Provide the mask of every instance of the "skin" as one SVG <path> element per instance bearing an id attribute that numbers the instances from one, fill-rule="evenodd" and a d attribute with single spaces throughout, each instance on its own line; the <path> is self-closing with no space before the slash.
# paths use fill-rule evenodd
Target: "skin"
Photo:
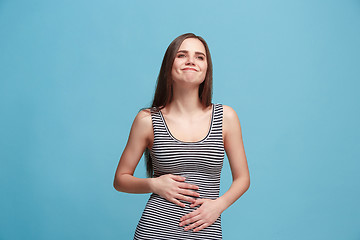
<path id="1" fill-rule="evenodd" d="M 129 138 L 121 157 L 115 174 L 114 187 L 118 191 L 130 193 L 155 193 L 180 206 L 186 206 L 178 200 L 184 200 L 192 203 L 189 207 L 200 207 L 179 219 L 179 226 L 184 226 L 184 230 L 200 231 L 214 223 L 221 213 L 231 205 L 246 192 L 250 185 L 250 177 L 242 137 L 240 122 L 236 112 L 230 107 L 223 104 L 223 139 L 225 151 L 229 160 L 233 181 L 228 191 L 215 200 L 200 198 L 196 200 L 192 197 L 200 197 L 197 192 L 198 186 L 186 183 L 184 177 L 168 174 L 155 178 L 138 178 L 133 176 L 136 167 L 146 147 L 151 149 L 154 139 L 151 116 L 149 109 L 140 111 L 135 118 L 129 134 Z M 189 38 L 184 40 L 180 47 L 173 64 L 172 72 L 173 86 L 173 99 L 166 107 L 161 110 L 171 133 L 179 140 L 187 142 L 194 142 L 203 139 L 209 130 L 211 111 L 211 106 L 204 108 L 198 96 L 198 89 L 206 74 L 207 64 L 204 45 L 197 38 Z"/>

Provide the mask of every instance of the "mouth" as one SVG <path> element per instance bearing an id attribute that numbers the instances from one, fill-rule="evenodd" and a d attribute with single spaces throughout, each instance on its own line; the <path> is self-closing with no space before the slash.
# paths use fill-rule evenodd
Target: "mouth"
<path id="1" fill-rule="evenodd" d="M 192 68 L 184 68 L 181 70 L 186 71 L 198 71 L 196 69 Z"/>

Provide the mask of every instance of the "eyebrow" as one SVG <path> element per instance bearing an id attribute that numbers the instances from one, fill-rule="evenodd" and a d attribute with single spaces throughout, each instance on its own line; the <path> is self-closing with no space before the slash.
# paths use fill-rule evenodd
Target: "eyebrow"
<path id="1" fill-rule="evenodd" d="M 188 51 L 186 50 L 180 50 L 176 53 L 180 53 L 180 52 L 184 53 L 188 53 Z M 195 54 L 198 54 L 206 56 L 204 53 L 200 52 L 195 52 Z"/>

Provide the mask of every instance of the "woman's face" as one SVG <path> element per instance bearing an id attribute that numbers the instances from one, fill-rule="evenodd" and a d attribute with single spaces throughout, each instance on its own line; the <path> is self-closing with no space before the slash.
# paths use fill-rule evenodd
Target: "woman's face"
<path id="1" fill-rule="evenodd" d="M 204 46 L 202 42 L 196 38 L 187 38 L 181 44 L 174 60 L 171 73 L 172 75 L 172 79 L 176 85 L 177 83 L 190 84 L 195 84 L 200 85 L 204 80 L 206 75 L 207 69 L 208 64 L 207 63 L 206 51 Z"/>

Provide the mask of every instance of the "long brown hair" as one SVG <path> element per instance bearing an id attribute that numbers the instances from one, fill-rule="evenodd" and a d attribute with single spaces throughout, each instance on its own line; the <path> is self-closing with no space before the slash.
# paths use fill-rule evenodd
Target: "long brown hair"
<path id="1" fill-rule="evenodd" d="M 206 51 L 207 65 L 208 63 L 206 75 L 204 81 L 200 84 L 199 89 L 199 97 L 201 102 L 204 107 L 207 107 L 211 105 L 212 97 L 212 83 L 213 75 L 212 62 L 210 52 L 208 46 L 206 42 L 203 38 L 192 33 L 187 33 L 179 36 L 171 42 L 166 51 L 164 56 L 159 74 L 157 80 L 157 84 L 156 89 L 151 107 L 159 111 L 171 102 L 173 96 L 172 87 L 172 79 L 171 74 L 173 63 L 180 46 L 185 39 L 190 38 L 195 38 L 201 41 L 205 48 Z M 152 160 L 150 154 L 149 148 L 146 148 L 144 153 L 146 161 L 147 177 L 153 177 L 154 173 L 153 172 Z"/>

